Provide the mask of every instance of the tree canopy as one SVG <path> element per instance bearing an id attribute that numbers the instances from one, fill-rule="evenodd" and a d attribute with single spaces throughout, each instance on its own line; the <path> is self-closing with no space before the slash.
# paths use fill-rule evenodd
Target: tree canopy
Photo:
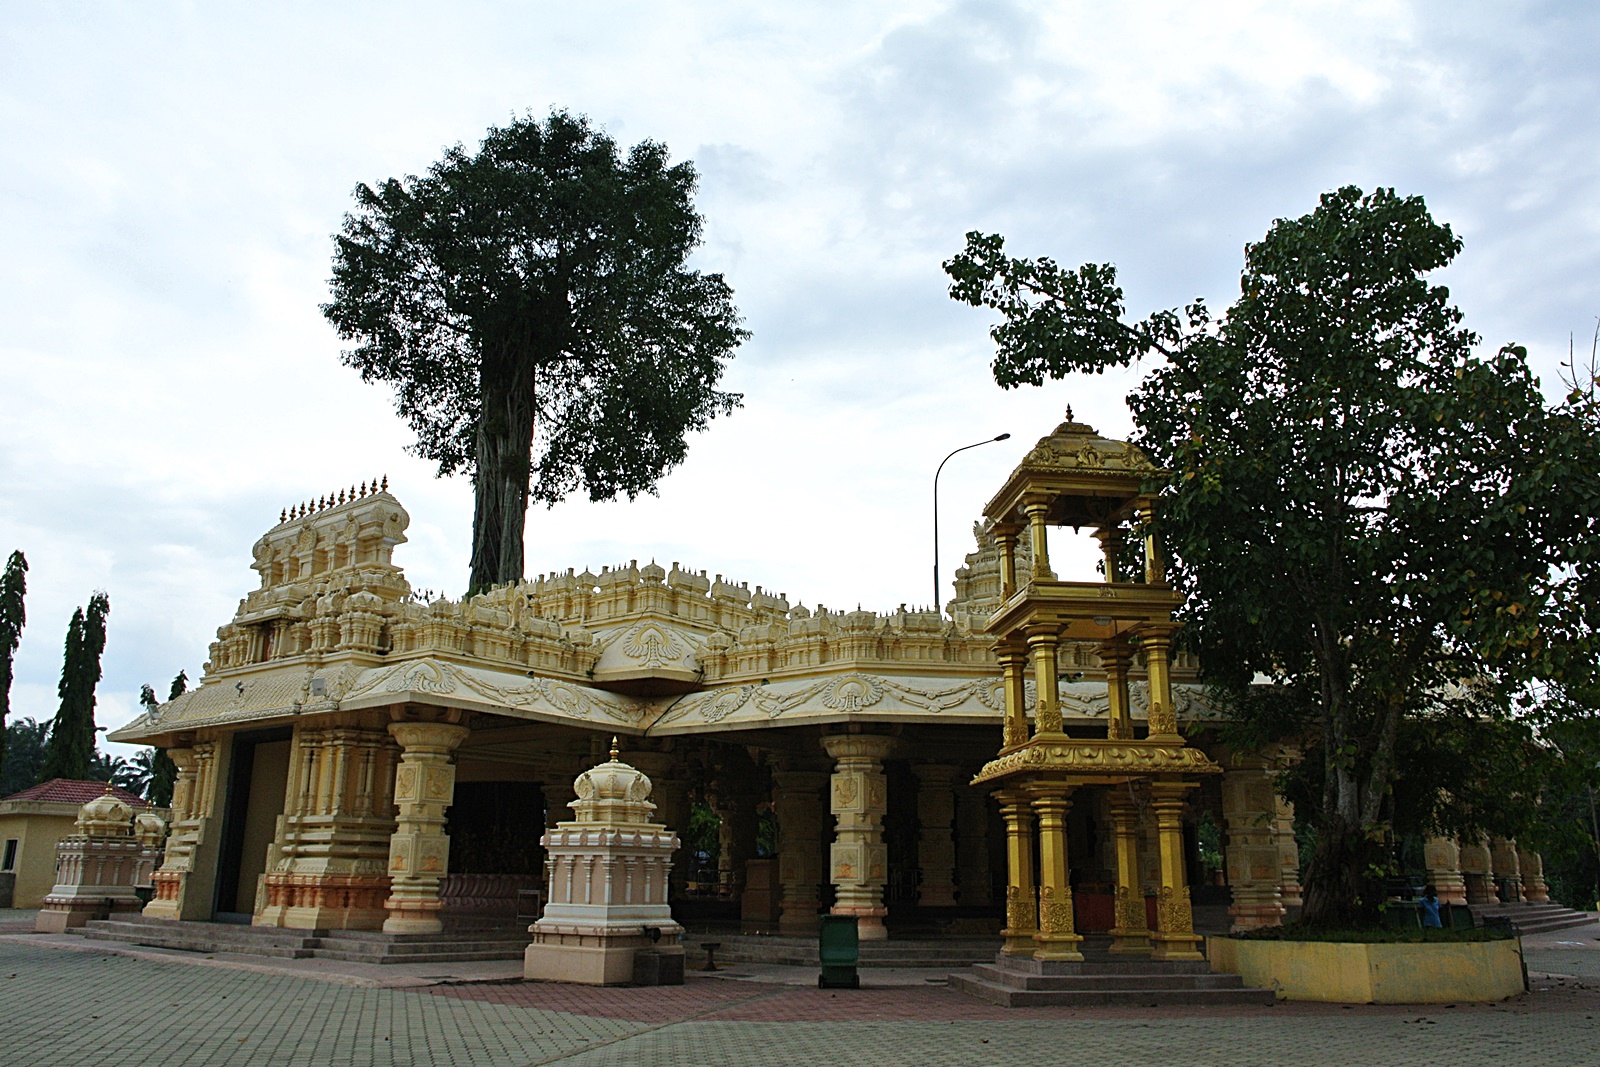
<path id="1" fill-rule="evenodd" d="M 1460 252 L 1457 235 L 1432 218 L 1421 198 L 1347 187 L 1325 195 L 1311 214 L 1274 223 L 1263 241 L 1247 246 L 1239 299 L 1216 319 L 1201 301 L 1130 323 L 1110 264 L 1065 270 L 1052 261 L 1009 258 L 999 236 L 969 233 L 965 250 L 945 264 L 957 300 L 998 310 L 994 378 L 1005 388 L 1152 359 L 1154 365 L 1130 397 L 1138 443 L 1161 468 L 1162 535 L 1175 562 L 1170 579 L 1184 595 L 1185 640 L 1198 652 L 1208 682 L 1231 695 L 1247 732 L 1300 744 L 1307 753 L 1299 814 L 1316 843 L 1307 874 L 1307 922 L 1370 922 L 1384 895 L 1375 873 L 1402 801 L 1426 809 L 1421 821 L 1437 829 L 1486 828 L 1491 814 L 1454 803 L 1443 780 L 1408 792 L 1454 723 L 1506 722 L 1530 679 L 1580 680 L 1592 669 L 1600 479 L 1600 421 L 1592 398 L 1578 392 L 1548 405 L 1520 346 L 1482 355 L 1445 289 L 1428 278 Z M 1456 768 L 1457 787 L 1495 772 Z"/>
<path id="2" fill-rule="evenodd" d="M 542 122 L 529 116 L 490 130 L 476 154 L 457 144 L 424 174 L 356 187 L 356 205 L 337 236 L 330 301 L 321 309 L 343 338 L 358 343 L 342 357 L 366 379 L 394 386 L 397 409 L 416 434 L 415 453 L 437 462 L 440 474 L 468 473 L 476 496 L 470 590 L 523 577 L 523 527 L 529 497 L 550 505 L 581 489 L 594 501 L 648 491 L 688 454 L 685 435 L 738 406 L 740 396 L 716 388 L 734 350 L 746 336 L 724 277 L 688 269 L 687 259 L 701 241 L 702 219 L 691 204 L 697 176 L 691 162 L 670 163 L 665 145 L 644 140 L 623 154 L 613 140 L 581 117 L 555 110 Z"/>
<path id="3" fill-rule="evenodd" d="M 90 779 L 96 766 L 95 690 L 101 678 L 101 657 L 106 643 L 106 620 L 109 613 L 109 599 L 104 592 L 95 592 L 86 608 L 75 609 L 67 634 L 62 675 L 58 686 L 59 710 L 51 725 L 40 778 Z"/>

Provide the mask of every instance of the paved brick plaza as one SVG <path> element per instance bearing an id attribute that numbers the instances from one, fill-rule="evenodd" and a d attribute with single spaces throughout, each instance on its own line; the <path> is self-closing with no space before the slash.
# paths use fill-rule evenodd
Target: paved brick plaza
<path id="1" fill-rule="evenodd" d="M 31 944 L 25 939 L 0 939 L 0 1063 L 8 1067 L 133 1063 L 164 1066 L 237 1064 L 520 1067 L 524 1065 L 839 1065 L 1092 1064 L 1098 1067 L 1158 1063 L 1264 1065 L 1505 1065 L 1594 1067 L 1600 1060 L 1600 992 L 1583 979 L 1549 979 L 1533 994 L 1504 1004 L 1420 1009 L 1298 1005 L 1201 1011 L 1000 1009 L 935 986 L 828 993 L 812 988 L 693 976 L 683 988 L 602 990 L 535 984 L 488 984 L 374 988 L 301 976 Z"/>

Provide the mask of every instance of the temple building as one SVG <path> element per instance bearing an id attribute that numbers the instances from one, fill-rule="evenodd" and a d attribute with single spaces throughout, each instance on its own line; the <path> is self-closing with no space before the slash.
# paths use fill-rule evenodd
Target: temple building
<path id="1" fill-rule="evenodd" d="M 624 760 L 652 781 L 656 820 L 691 842 L 693 825 L 714 822 L 714 847 L 680 847 L 667 886 L 673 917 L 683 925 L 739 922 L 746 931 L 809 936 L 824 911 L 858 916 L 861 937 L 1005 935 L 1008 947 L 1070 955 L 1081 933 L 1114 932 L 1122 949 L 1181 958 L 1194 952 L 1192 907 L 1216 927 L 1276 924 L 1301 903 L 1291 812 L 1272 787 L 1286 753 L 1228 751 L 1191 659 L 1173 648 L 1172 603 L 1139 485 L 1152 469 L 1134 446 L 1105 438 L 1069 417 L 1029 453 L 987 512 L 944 612 L 808 609 L 775 592 L 673 562 L 564 571 L 457 601 L 418 595 L 393 559 L 410 519 L 386 484 L 364 484 L 286 511 L 252 549 L 259 580 L 211 646 L 202 684 L 112 733 L 112 740 L 165 747 L 179 768 L 167 849 L 147 918 L 248 921 L 256 926 L 430 934 L 456 917 L 527 915 L 546 887 L 541 835 L 571 817 L 574 778 L 605 760 L 614 734 Z M 1100 537 L 1105 573 L 1058 581 L 1048 558 L 1047 526 Z"/>

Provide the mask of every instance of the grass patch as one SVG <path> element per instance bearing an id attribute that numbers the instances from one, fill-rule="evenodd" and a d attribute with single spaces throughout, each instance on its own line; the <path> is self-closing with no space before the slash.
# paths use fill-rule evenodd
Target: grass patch
<path id="1" fill-rule="evenodd" d="M 1434 928 L 1410 929 L 1375 928 L 1347 930 L 1289 925 L 1261 928 L 1232 935 L 1237 940 L 1252 940 L 1357 943 L 1381 944 L 1386 943 L 1447 943 L 1484 942 L 1508 939 L 1515 936 L 1507 930 L 1480 928 L 1455 930 Z"/>

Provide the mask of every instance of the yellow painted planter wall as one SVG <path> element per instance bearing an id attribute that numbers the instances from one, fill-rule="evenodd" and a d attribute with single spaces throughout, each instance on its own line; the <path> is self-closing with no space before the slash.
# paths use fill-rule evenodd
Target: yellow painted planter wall
<path id="1" fill-rule="evenodd" d="M 1521 939 L 1480 942 L 1410 944 L 1377 944 L 1251 940 L 1207 937 L 1207 955 L 1213 972 L 1239 973 L 1248 986 L 1276 989 L 1280 999 L 1348 1003 L 1441 1003 L 1498 1000 L 1524 991 Z"/>

